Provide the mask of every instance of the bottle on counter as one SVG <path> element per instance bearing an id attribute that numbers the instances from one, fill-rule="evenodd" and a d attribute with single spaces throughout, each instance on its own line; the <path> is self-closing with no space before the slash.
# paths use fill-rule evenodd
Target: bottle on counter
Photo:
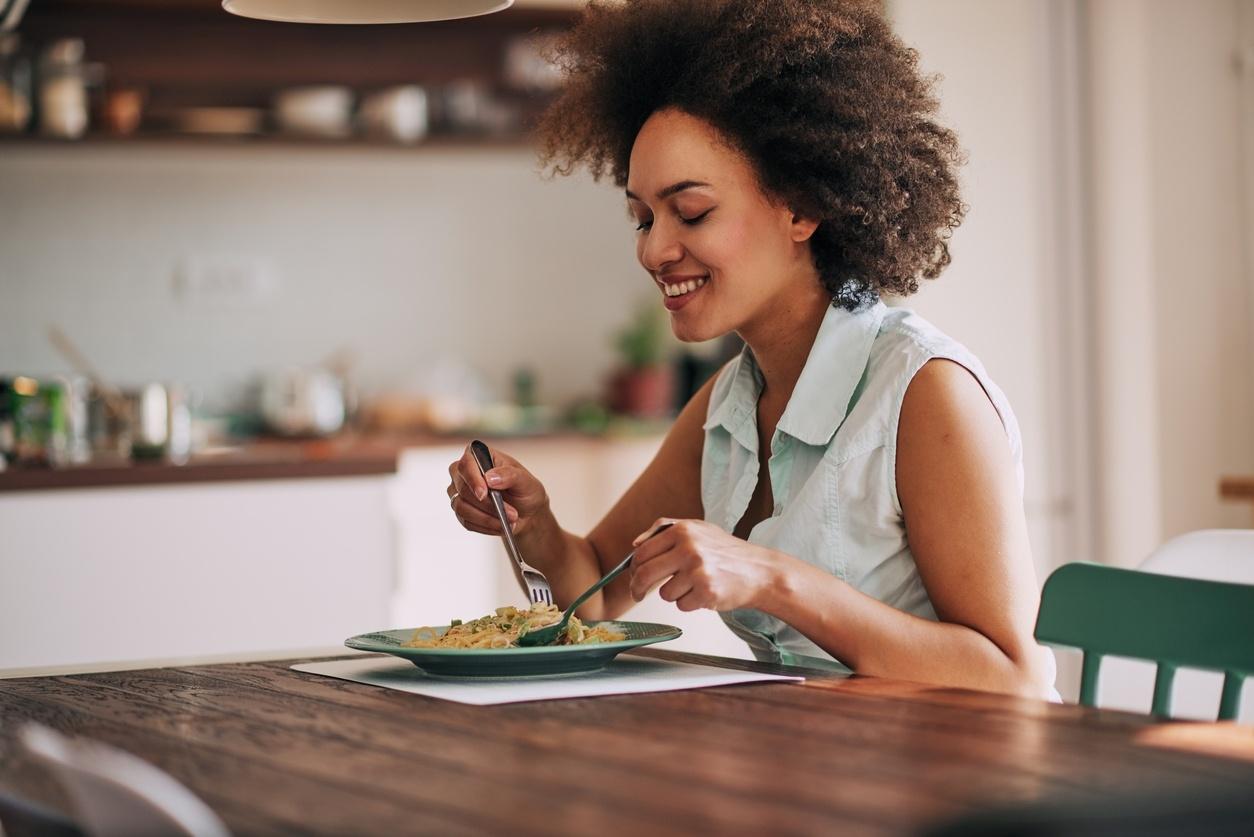
<path id="1" fill-rule="evenodd" d="M 0 443 L 3 447 L 3 455 L 11 466 L 58 467 L 67 464 L 66 457 L 67 443 L 64 389 L 59 382 L 18 375 L 5 379 L 0 390 L 5 403 L 0 411 Z"/>
<path id="2" fill-rule="evenodd" d="M 11 33 L 0 33 L 0 133 L 20 133 L 27 129 L 31 120 L 33 86 L 31 61 L 22 49 L 19 34 Z"/>

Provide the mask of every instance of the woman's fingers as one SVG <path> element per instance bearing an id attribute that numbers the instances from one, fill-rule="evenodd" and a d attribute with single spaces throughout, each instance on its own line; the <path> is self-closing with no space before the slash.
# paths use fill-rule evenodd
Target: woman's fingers
<path id="1" fill-rule="evenodd" d="M 456 518 L 466 528 L 489 534 L 501 534 L 499 522 L 495 515 L 486 513 L 463 498 L 459 496 L 451 500 L 451 507 Z"/>
<path id="2" fill-rule="evenodd" d="M 488 488 L 484 476 L 479 470 L 468 448 L 461 458 L 449 466 L 450 482 L 451 487 L 450 496 L 455 492 L 472 504 L 482 509 L 490 511 L 492 507 L 488 494 Z M 493 476 L 496 472 L 496 468 L 487 473 Z"/>
<path id="3" fill-rule="evenodd" d="M 635 601 L 641 601 L 654 586 L 672 576 L 682 568 L 684 562 L 683 553 L 676 549 L 682 542 L 682 533 L 676 525 L 665 531 L 649 537 L 661 525 L 675 522 L 668 518 L 661 518 L 637 538 L 634 554 L 630 590 Z"/>
<path id="4" fill-rule="evenodd" d="M 450 499 L 450 504 L 455 516 L 465 527 L 488 534 L 502 535 L 500 523 L 494 509 L 490 512 L 483 509 L 461 496 Z M 511 505 L 505 504 L 506 517 L 512 526 L 517 522 L 518 513 Z"/>
<path id="5" fill-rule="evenodd" d="M 460 459 L 450 464 L 448 469 L 450 480 L 447 492 L 451 499 L 455 495 L 466 497 L 467 501 L 476 500 L 476 491 L 469 478 L 465 474 L 463 468 L 464 460 Z"/>
<path id="6" fill-rule="evenodd" d="M 677 602 L 682 598 L 690 594 L 694 587 L 693 579 L 690 573 L 681 573 L 672 576 L 659 590 L 659 595 L 664 601 Z"/>
<path id="7" fill-rule="evenodd" d="M 662 523 L 657 523 L 638 538 L 635 544 L 633 563 L 637 570 L 660 555 L 664 554 L 673 549 L 680 543 L 683 535 L 678 526 L 671 526 L 671 528 L 652 537 L 644 538 L 655 530 Z M 663 522 L 670 522 L 667 518 Z"/>
<path id="8" fill-rule="evenodd" d="M 654 557 L 642 564 L 637 563 L 633 558 L 633 568 L 630 589 L 633 598 L 637 601 L 642 600 L 653 587 L 682 570 L 685 562 L 683 556 L 677 552 L 671 551 Z"/>
<path id="9" fill-rule="evenodd" d="M 493 452 L 494 467 L 485 474 L 481 471 L 468 445 L 459 459 L 450 464 L 448 469 L 450 480 L 446 490 L 450 505 L 457 519 L 469 530 L 485 534 L 502 535 L 502 530 L 489 489 L 510 500 L 503 504 L 506 518 L 513 529 L 523 516 L 543 507 L 546 496 L 542 485 L 513 459 L 504 454 Z"/>
<path id="10" fill-rule="evenodd" d="M 487 500 L 487 486 L 483 475 L 480 470 L 468 445 L 456 464 L 456 472 L 470 497 L 479 500 Z"/>
<path id="11" fill-rule="evenodd" d="M 678 598 L 675 603 L 678 609 L 683 612 L 691 612 L 696 610 L 710 607 L 712 605 L 694 588 L 687 593 Z"/>
<path id="12" fill-rule="evenodd" d="M 636 547 L 650 538 L 660 528 L 665 525 L 677 523 L 674 519 L 663 517 L 657 519 L 650 527 L 636 537 L 633 541 L 632 546 Z"/>

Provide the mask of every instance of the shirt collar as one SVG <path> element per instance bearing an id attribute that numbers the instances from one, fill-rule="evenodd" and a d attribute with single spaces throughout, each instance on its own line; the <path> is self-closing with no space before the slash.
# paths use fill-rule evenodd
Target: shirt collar
<path id="1" fill-rule="evenodd" d="M 763 380 L 750 348 L 745 344 L 740 354 L 733 362 L 732 381 L 726 395 L 710 413 L 703 427 L 708 430 L 716 426 L 723 426 L 741 446 L 756 453 L 758 446 L 756 427 L 756 406 L 763 384 Z"/>
<path id="2" fill-rule="evenodd" d="M 886 306 L 878 301 L 854 313 L 836 305 L 827 309 L 800 376 L 776 429 L 808 445 L 827 446 L 844 419 L 867 364 L 872 346 L 885 316 Z M 763 381 L 752 351 L 746 345 L 735 363 L 732 385 L 727 395 L 709 415 L 705 428 L 721 425 L 748 450 L 757 451 L 756 408 Z"/>
<path id="3" fill-rule="evenodd" d="M 886 311 L 884 304 L 878 301 L 855 312 L 836 306 L 828 307 L 805 364 L 777 428 L 808 445 L 827 446 L 846 416 L 856 390 L 865 372 L 872 345 L 878 333 Z"/>

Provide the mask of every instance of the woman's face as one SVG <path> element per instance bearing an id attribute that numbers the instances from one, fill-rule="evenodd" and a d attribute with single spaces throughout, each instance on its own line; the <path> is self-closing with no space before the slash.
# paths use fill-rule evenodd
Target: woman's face
<path id="1" fill-rule="evenodd" d="M 631 153 L 626 194 L 630 212 L 637 224 L 637 258 L 657 285 L 677 337 L 684 341 L 705 341 L 736 330 L 747 338 L 758 323 L 769 323 L 796 303 L 799 283 L 807 283 L 811 295 L 819 283 L 810 256 L 808 240 L 817 224 L 795 217 L 790 209 L 772 201 L 761 191 L 754 167 L 705 121 L 673 108 L 655 112 L 640 129 Z"/>

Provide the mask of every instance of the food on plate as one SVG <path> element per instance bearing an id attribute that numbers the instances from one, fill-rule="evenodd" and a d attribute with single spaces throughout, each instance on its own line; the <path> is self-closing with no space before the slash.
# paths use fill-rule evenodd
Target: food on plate
<path id="1" fill-rule="evenodd" d="M 497 608 L 494 614 L 464 622 L 455 619 L 446 631 L 431 626 L 415 629 L 413 637 L 403 646 L 419 648 L 505 648 L 517 646 L 519 637 L 532 630 L 554 625 L 562 619 L 563 611 L 554 605 L 538 603 L 523 611 L 511 606 Z M 619 641 L 625 639 L 625 634 L 600 625 L 586 626 L 577 617 L 572 616 L 566 628 L 553 644 L 558 645 L 588 644 Z"/>

